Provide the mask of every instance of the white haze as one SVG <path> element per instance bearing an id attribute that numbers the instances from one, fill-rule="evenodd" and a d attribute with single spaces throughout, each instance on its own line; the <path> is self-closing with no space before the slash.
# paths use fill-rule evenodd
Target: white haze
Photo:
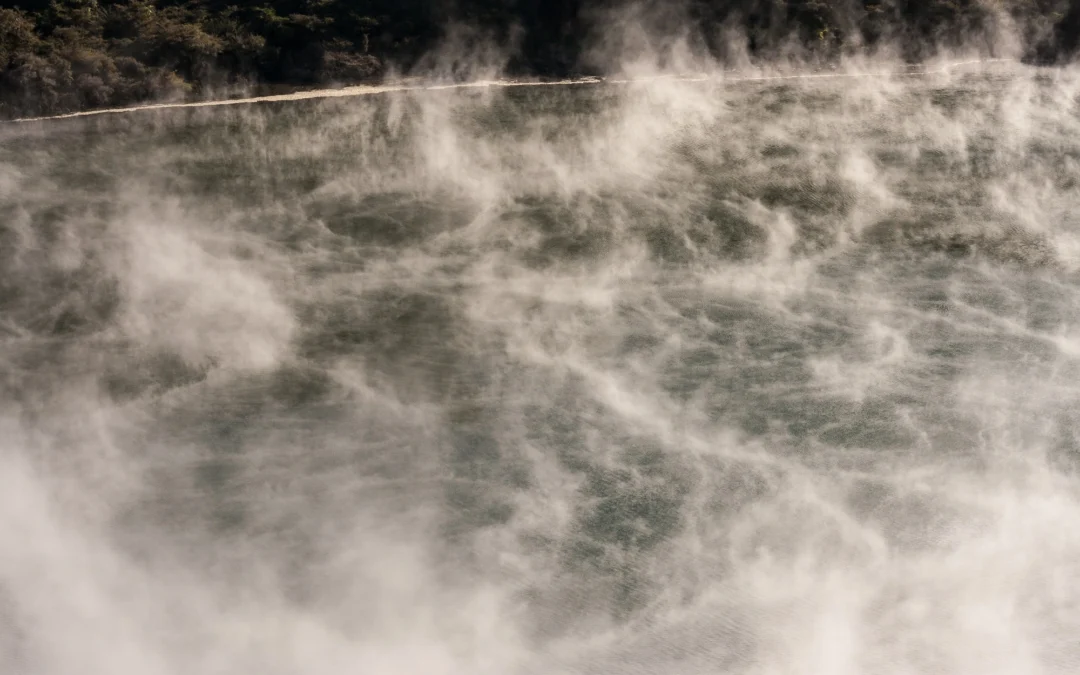
<path id="1" fill-rule="evenodd" d="M 888 61 L 849 61 L 839 72 L 888 75 L 776 82 L 726 82 L 718 65 L 687 51 L 625 62 L 626 84 L 531 89 L 526 99 L 504 88 L 390 92 L 350 99 L 176 111 L 9 126 L 0 135 L 0 673 L 27 675 L 232 673 L 523 674 L 708 673 L 861 675 L 1074 673 L 1080 665 L 1080 494 L 1078 481 L 1080 369 L 1079 72 L 995 62 L 910 78 Z M 591 518 L 607 487 L 588 488 L 590 477 L 614 475 L 627 496 L 614 506 L 675 505 L 677 524 L 639 512 L 629 546 Z M 593 536 L 596 564 L 572 561 L 577 541 Z M 715 76 L 703 82 L 656 76 L 693 71 Z M 460 454 L 495 447 L 487 465 Z"/>

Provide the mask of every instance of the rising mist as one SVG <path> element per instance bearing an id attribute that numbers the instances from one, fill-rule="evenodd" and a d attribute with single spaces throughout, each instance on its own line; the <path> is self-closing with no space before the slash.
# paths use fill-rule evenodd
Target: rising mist
<path id="1" fill-rule="evenodd" d="M 650 50 L 598 47 L 619 69 L 612 81 L 556 86 L 391 91 L 355 97 L 148 111 L 3 126 L 0 148 L 0 668 L 11 673 L 622 673 L 1023 674 L 1072 672 L 1080 661 L 1077 556 L 1078 357 L 1078 72 L 999 62 L 947 66 L 983 53 L 962 50 L 912 72 L 890 58 L 847 57 L 823 77 L 771 79 L 810 71 L 804 58 L 744 64 L 738 75 L 684 39 Z M 432 61 L 496 78 L 504 61 L 486 46 L 479 59 L 466 39 Z"/>

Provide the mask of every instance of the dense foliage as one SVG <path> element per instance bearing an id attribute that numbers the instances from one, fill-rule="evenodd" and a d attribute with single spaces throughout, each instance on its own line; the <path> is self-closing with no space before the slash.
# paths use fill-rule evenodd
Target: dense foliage
<path id="1" fill-rule="evenodd" d="M 1027 58 L 1058 59 L 1074 50 L 1080 21 L 1080 3 L 1063 0 L 693 0 L 632 5 L 626 0 L 269 0 L 237 4 L 222 0 L 20 0 L 0 3 L 0 117 L 34 115 L 155 100 L 226 96 L 250 88 L 362 82 L 381 78 L 391 66 L 401 72 L 429 69 L 447 60 L 425 56 L 437 46 L 452 43 L 465 50 L 481 41 L 495 45 L 509 60 L 496 64 L 516 74 L 559 75 L 603 70 L 611 53 L 643 46 L 627 39 L 614 17 L 634 16 L 651 29 L 654 42 L 683 34 L 689 25 L 703 47 L 722 57 L 732 34 L 742 35 L 750 54 L 766 55 L 799 45 L 816 58 L 828 58 L 848 49 L 866 50 L 886 42 L 901 49 L 904 57 L 918 59 L 930 49 L 959 42 L 965 36 L 984 34 L 1005 22 L 1018 25 Z"/>

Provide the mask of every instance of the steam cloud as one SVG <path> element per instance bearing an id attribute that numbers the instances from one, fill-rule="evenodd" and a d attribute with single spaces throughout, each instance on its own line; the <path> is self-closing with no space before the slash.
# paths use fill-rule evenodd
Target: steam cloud
<path id="1" fill-rule="evenodd" d="M 892 61 L 847 60 L 831 78 L 737 81 L 687 43 L 663 53 L 622 53 L 626 83 L 385 92 L 371 96 L 145 112 L 3 127 L 0 155 L 0 671 L 15 673 L 715 673 L 1072 673 L 1080 662 L 1077 517 L 1077 294 L 1078 72 L 995 61 L 911 77 Z M 755 66 L 758 77 L 793 73 L 792 63 Z"/>

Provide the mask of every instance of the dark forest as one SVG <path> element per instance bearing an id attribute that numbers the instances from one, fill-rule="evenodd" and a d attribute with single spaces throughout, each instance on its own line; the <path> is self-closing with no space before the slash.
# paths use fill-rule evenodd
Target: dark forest
<path id="1" fill-rule="evenodd" d="M 1016 37 L 1012 54 L 1030 62 L 1057 63 L 1072 57 L 1080 27 L 1080 3 L 1061 0 L 698 0 L 644 4 L 613 0 L 268 0 L 239 4 L 225 0 L 23 0 L 0 3 L 0 117 L 30 116 L 165 100 L 195 100 L 300 87 L 346 85 L 409 75 L 467 78 L 474 54 L 498 55 L 495 65 L 503 75 L 538 78 L 604 74 L 618 65 L 613 56 L 640 50 L 646 42 L 626 35 L 649 35 L 647 43 L 657 52 L 681 37 L 694 50 L 722 61 L 737 41 L 740 53 L 764 61 L 797 52 L 800 62 L 818 66 L 852 53 L 885 51 L 911 63 L 963 44 L 995 57 L 995 36 L 1007 31 Z"/>

